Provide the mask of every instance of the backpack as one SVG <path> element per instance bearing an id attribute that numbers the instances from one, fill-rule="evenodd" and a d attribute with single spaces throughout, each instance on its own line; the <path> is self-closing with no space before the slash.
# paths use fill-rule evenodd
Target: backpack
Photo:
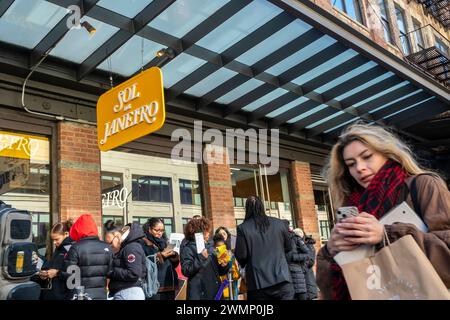
<path id="1" fill-rule="evenodd" d="M 156 255 L 150 255 L 145 258 L 145 263 L 147 270 L 147 274 L 143 282 L 143 290 L 146 297 L 146 298 L 150 298 L 157 294 L 157 293 L 159 289 L 160 285 L 158 281 L 158 272 L 156 260 Z"/>

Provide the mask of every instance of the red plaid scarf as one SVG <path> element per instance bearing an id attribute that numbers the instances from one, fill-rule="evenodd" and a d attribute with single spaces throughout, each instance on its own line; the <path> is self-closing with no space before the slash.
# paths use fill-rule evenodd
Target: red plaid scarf
<path id="1" fill-rule="evenodd" d="M 348 206 L 357 206 L 360 212 L 366 212 L 374 216 L 379 219 L 392 208 L 404 200 L 408 190 L 405 180 L 408 177 L 405 171 L 396 161 L 388 160 L 373 178 L 366 189 L 360 187 L 349 195 Z M 337 264 L 332 263 L 330 270 L 332 277 L 332 300 L 350 300 L 350 295 L 342 273 L 341 269 Z"/>

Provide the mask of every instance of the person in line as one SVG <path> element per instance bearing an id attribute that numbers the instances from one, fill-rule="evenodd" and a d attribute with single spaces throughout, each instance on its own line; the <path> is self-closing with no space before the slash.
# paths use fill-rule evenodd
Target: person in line
<path id="1" fill-rule="evenodd" d="M 188 276 L 187 289 L 187 300 L 213 300 L 218 292 L 221 284 L 220 277 L 228 272 L 229 266 L 227 263 L 219 264 L 217 256 L 213 254 L 214 249 L 209 241 L 211 225 L 208 219 L 203 217 L 196 219 L 191 219 L 185 227 L 185 241 L 181 246 L 181 266 L 183 275 Z M 197 248 L 195 238 L 195 233 L 202 233 L 205 247 L 200 253 L 197 253 Z"/>
<path id="2" fill-rule="evenodd" d="M 227 249 L 230 250 L 232 249 L 231 244 L 231 234 L 227 228 L 222 226 L 220 227 L 218 227 L 215 232 L 215 235 L 220 234 L 223 238 L 225 242 Z"/>
<path id="3" fill-rule="evenodd" d="M 213 238 L 214 245 L 215 249 L 215 253 L 218 259 L 219 264 L 226 263 L 230 266 L 229 272 L 225 275 L 219 276 L 222 283 L 226 280 L 225 279 L 231 280 L 232 284 L 231 285 L 233 292 L 232 296 L 232 300 L 238 300 L 238 285 L 239 285 L 238 281 L 240 278 L 239 267 L 235 258 L 231 250 L 227 248 L 226 240 L 222 233 L 216 231 L 216 233 Z M 223 299 L 230 299 L 230 294 L 229 285 L 223 291 Z M 219 229 L 224 230 L 228 230 L 221 226 Z"/>
<path id="4" fill-rule="evenodd" d="M 72 240 L 68 234 L 73 223 L 70 219 L 66 221 L 54 224 L 51 229 L 50 237 L 53 242 L 55 249 L 50 259 L 44 263 L 39 273 L 39 278 L 43 281 L 45 281 L 45 287 L 42 291 L 41 298 L 44 300 L 64 300 L 67 294 L 66 279 L 63 273 L 65 264 L 64 260 L 67 255 L 72 243 Z"/>
<path id="5" fill-rule="evenodd" d="M 176 291 L 179 287 L 178 275 L 176 271 L 180 261 L 180 258 L 178 253 L 168 246 L 168 240 L 165 234 L 165 227 L 162 219 L 158 218 L 150 218 L 143 226 L 143 228 L 145 235 L 142 242 L 143 248 L 146 256 L 152 255 L 156 255 L 157 259 L 158 279 L 160 286 L 158 292 L 151 300 L 174 300 Z"/>
<path id="6" fill-rule="evenodd" d="M 301 228 L 297 228 L 292 231 L 305 243 L 308 250 L 308 254 L 309 258 L 306 262 L 305 266 L 306 268 L 305 275 L 306 291 L 307 289 L 306 298 L 308 300 L 312 300 L 317 299 L 318 295 L 317 285 L 313 268 L 316 258 L 316 252 L 315 245 L 316 241 L 310 236 L 305 235 Z"/>
<path id="7" fill-rule="evenodd" d="M 248 300 L 291 300 L 294 296 L 294 291 L 288 265 L 286 258 L 286 253 L 291 251 L 291 243 L 286 225 L 282 220 L 272 217 L 268 217 L 265 213 L 264 205 L 258 197 L 254 196 L 250 196 L 246 201 L 245 208 L 245 221 L 237 227 L 237 235 L 235 253 L 236 258 L 241 266 L 245 268 L 245 275 Z"/>
<path id="8" fill-rule="evenodd" d="M 328 243 L 319 250 L 317 261 L 317 281 L 323 299 L 351 299 L 341 270 L 333 258 L 338 252 L 351 250 L 362 244 L 373 245 L 381 245 L 385 229 L 391 243 L 407 234 L 411 235 L 426 255 L 446 286 L 450 289 L 450 194 L 443 180 L 436 174 L 426 170 L 418 165 L 409 148 L 391 132 L 379 126 L 357 123 L 345 128 L 333 148 L 324 175 L 330 187 L 333 203 L 336 207 L 347 206 L 357 206 L 359 211 L 359 216 L 345 219 L 334 226 Z M 403 201 L 416 211 L 428 227 L 428 232 L 419 231 L 413 224 L 399 223 L 384 226 L 377 220 Z"/>
<path id="9" fill-rule="evenodd" d="M 111 245 L 114 253 L 113 260 L 113 264 L 112 268 L 108 274 L 109 282 L 109 291 L 113 296 L 115 300 L 145 300 L 145 295 L 142 287 L 142 283 L 145 279 L 147 272 L 145 261 L 145 253 L 139 241 L 145 236 L 139 224 L 135 222 L 127 225 L 119 230 L 112 221 L 107 221 L 104 226 L 109 240 L 112 235 Z"/>
<path id="10" fill-rule="evenodd" d="M 107 280 L 107 275 L 112 266 L 112 251 L 111 246 L 99 239 L 97 226 L 93 218 L 90 214 L 82 214 L 75 222 L 71 228 L 69 234 L 71 239 L 75 241 L 70 248 L 65 261 L 65 271 L 72 265 L 78 266 L 80 271 L 81 285 L 83 287 L 88 299 L 97 300 L 107 300 L 107 294 L 106 286 Z M 69 292 L 68 299 L 73 299 L 74 295 L 78 293 L 76 288 L 69 288 Z"/>
<path id="11" fill-rule="evenodd" d="M 291 230 L 289 230 L 289 235 L 291 243 L 292 249 L 286 254 L 286 258 L 289 265 L 289 269 L 292 279 L 295 294 L 294 295 L 294 300 L 307 300 L 307 292 L 306 277 L 307 265 L 310 259 L 309 250 L 302 238 L 295 233 Z M 289 220 L 284 220 L 288 227 L 289 225 Z"/>

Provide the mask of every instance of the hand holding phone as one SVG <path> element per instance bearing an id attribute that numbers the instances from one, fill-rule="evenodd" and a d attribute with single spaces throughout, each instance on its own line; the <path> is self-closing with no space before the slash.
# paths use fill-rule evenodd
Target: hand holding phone
<path id="1" fill-rule="evenodd" d="M 342 207 L 338 208 L 336 215 L 337 220 L 339 223 L 343 219 L 351 217 L 355 217 L 358 216 L 359 212 L 358 208 L 354 206 L 348 206 L 346 207 Z"/>

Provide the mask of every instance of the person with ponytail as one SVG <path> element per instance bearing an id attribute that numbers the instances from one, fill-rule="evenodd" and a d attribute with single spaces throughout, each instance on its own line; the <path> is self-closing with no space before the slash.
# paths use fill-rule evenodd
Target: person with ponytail
<path id="1" fill-rule="evenodd" d="M 347 126 L 332 149 L 324 174 L 330 189 L 333 202 L 336 208 L 344 206 L 356 206 L 360 212 L 358 216 L 345 219 L 336 224 L 326 245 L 322 247 L 317 256 L 317 283 L 320 289 L 322 299 L 347 300 L 351 298 L 341 270 L 333 258 L 339 252 L 352 250 L 363 244 L 381 246 L 385 230 L 391 243 L 410 233 L 424 252 L 447 287 L 450 288 L 450 194 L 443 180 L 436 174 L 419 166 L 407 145 L 385 128 L 374 125 L 368 125 L 360 122 Z M 378 220 L 396 206 L 405 201 L 419 215 L 428 227 L 428 232 L 419 231 L 413 224 L 399 223 L 383 226 Z"/>
<path id="2" fill-rule="evenodd" d="M 71 220 L 64 222 L 60 222 L 53 225 L 50 233 L 50 237 L 54 245 L 55 249 L 50 259 L 44 264 L 39 273 L 39 278 L 43 281 L 45 281 L 45 286 L 41 298 L 44 300 L 64 300 L 66 296 L 65 276 L 63 275 L 64 265 L 64 261 L 71 246 L 72 240 L 69 235 L 70 229 L 73 224 Z"/>
<path id="3" fill-rule="evenodd" d="M 263 202 L 257 196 L 251 196 L 246 200 L 245 209 L 245 221 L 237 227 L 237 235 L 235 253 L 236 258 L 241 266 L 245 268 L 245 278 L 247 289 L 247 300 L 292 300 L 294 296 L 294 290 L 287 260 L 286 255 L 292 248 L 287 226 L 282 220 L 272 217 L 266 216 Z"/>

